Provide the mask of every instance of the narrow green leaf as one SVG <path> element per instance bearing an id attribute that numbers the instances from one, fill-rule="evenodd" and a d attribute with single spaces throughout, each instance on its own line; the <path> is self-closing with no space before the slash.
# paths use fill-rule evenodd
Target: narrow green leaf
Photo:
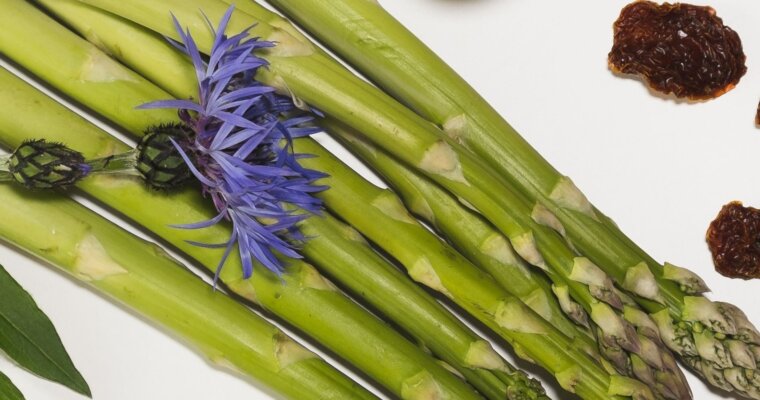
<path id="1" fill-rule="evenodd" d="M 25 400 L 23 395 L 20 391 L 5 374 L 0 373 L 0 399 L 7 400 Z"/>
<path id="2" fill-rule="evenodd" d="M 4 268 L 0 265 L 0 347 L 6 354 L 20 365 L 39 376 L 61 384 L 79 393 L 92 397 L 89 387 L 70 359 L 52 323 L 38 307 L 32 298 L 8 273 Z"/>

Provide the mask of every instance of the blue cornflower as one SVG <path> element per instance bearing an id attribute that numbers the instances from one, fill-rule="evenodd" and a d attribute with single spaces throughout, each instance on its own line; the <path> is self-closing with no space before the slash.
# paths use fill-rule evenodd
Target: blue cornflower
<path id="1" fill-rule="evenodd" d="M 241 257 L 244 278 L 252 276 L 254 259 L 278 275 L 285 267 L 275 254 L 300 259 L 296 246 L 304 239 L 295 225 L 311 214 L 321 212 L 321 202 L 312 194 L 326 188 L 312 183 L 326 174 L 302 167 L 297 160 L 308 155 L 293 153 L 292 140 L 318 132 L 318 128 L 307 125 L 314 117 L 298 110 L 292 99 L 275 93 L 275 89 L 257 82 L 254 77 L 258 69 L 268 65 L 267 61 L 253 54 L 254 50 L 275 46 L 274 43 L 249 37 L 249 28 L 229 38 L 225 32 L 234 7 L 229 7 L 216 29 L 209 23 L 215 37 L 208 59 L 203 57 L 189 32 L 182 29 L 175 17 L 174 22 L 182 42 L 171 42 L 190 57 L 196 70 L 199 91 L 197 100 L 166 100 L 145 104 L 143 108 L 177 108 L 181 119 L 193 132 L 191 139 L 173 142 L 193 174 L 202 183 L 204 194 L 209 196 L 218 212 L 218 216 L 206 221 L 176 227 L 199 230 L 229 219 L 234 230 L 226 243 L 217 244 L 191 243 L 205 247 L 226 249 L 217 269 L 217 276 L 236 244 Z"/>

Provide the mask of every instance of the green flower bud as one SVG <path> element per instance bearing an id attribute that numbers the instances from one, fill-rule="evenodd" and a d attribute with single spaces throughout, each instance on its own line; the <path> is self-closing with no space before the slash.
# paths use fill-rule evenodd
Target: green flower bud
<path id="1" fill-rule="evenodd" d="M 8 169 L 14 180 L 31 189 L 46 189 L 71 186 L 90 172 L 92 168 L 86 163 L 82 154 L 59 143 L 48 142 L 42 139 L 25 141 L 10 155 L 8 162 Z"/>
<path id="2" fill-rule="evenodd" d="M 192 131 L 184 125 L 177 123 L 173 124 L 164 124 L 149 128 L 146 134 L 137 146 L 137 157 L 136 168 L 149 186 L 155 189 L 169 190 L 178 187 L 192 177 L 191 171 L 172 141 L 181 144 L 187 140 Z"/>

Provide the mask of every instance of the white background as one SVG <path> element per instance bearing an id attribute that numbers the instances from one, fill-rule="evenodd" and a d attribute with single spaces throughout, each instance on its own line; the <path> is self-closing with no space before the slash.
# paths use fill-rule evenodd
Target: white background
<path id="1" fill-rule="evenodd" d="M 750 69 L 737 88 L 717 100 L 696 104 L 686 104 L 655 97 L 638 81 L 613 76 L 606 67 L 606 56 L 612 41 L 612 24 L 626 1 L 612 0 L 594 2 L 487 0 L 383 0 L 386 7 L 457 70 L 529 140 L 556 167 L 573 178 L 595 204 L 613 218 L 640 245 L 658 259 L 688 267 L 702 275 L 715 292 L 709 297 L 738 304 L 754 321 L 760 323 L 760 310 L 756 306 L 760 282 L 731 280 L 715 273 L 704 240 L 705 229 L 723 204 L 735 199 L 760 208 L 760 131 L 752 124 L 760 92 L 760 66 L 754 62 L 760 57 L 760 2 L 716 0 L 711 3 L 725 22 L 741 34 Z M 42 309 L 51 317 L 77 366 L 91 385 L 96 400 L 159 399 L 263 399 L 270 398 L 245 381 L 209 366 L 194 352 L 140 318 L 51 269 L 0 246 L 0 260 L 34 297 Z M 35 378 L 0 357 L 0 370 L 10 375 L 30 400 L 73 400 L 82 398 L 58 386 Z M 723 399 L 689 375 L 695 400 Z"/>

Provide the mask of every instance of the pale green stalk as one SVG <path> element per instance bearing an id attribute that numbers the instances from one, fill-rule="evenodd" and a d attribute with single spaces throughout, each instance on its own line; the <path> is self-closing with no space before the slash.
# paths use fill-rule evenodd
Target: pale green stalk
<path id="1" fill-rule="evenodd" d="M 421 350 L 347 298 L 309 264 L 296 260 L 289 260 L 288 272 L 278 277 L 259 267 L 251 279 L 242 279 L 239 257 L 231 257 L 221 274 L 221 280 L 236 293 L 258 304 L 303 331 L 401 398 L 418 399 L 433 394 L 465 399 L 480 398 L 471 388 L 454 376 Z M 87 97 L 91 88 L 101 89 L 116 81 L 126 81 L 148 93 L 159 90 L 105 55 L 95 55 L 97 50 L 24 2 L 2 1 L 5 30 L 0 35 L 0 50 L 28 69 L 48 67 L 50 71 L 45 77 L 53 82 L 72 81 L 69 88 L 57 87 L 68 95 L 86 100 L 92 108 L 113 107 L 112 119 L 135 127 L 137 134 L 154 121 L 148 112 L 133 109 L 141 97 L 125 91 L 113 102 L 101 101 L 97 96 Z M 102 175 L 85 181 L 81 188 L 182 250 L 213 271 L 221 256 L 221 251 L 191 246 L 186 240 L 209 243 L 225 242 L 230 236 L 229 226 L 221 225 L 201 230 L 181 230 L 169 227 L 173 224 L 207 220 L 216 214 L 194 188 L 172 195 L 149 191 L 138 180 L 110 175 Z M 127 148 L 43 95 L 9 76 L 1 87 L 4 121 L 2 140 L 6 146 L 15 147 L 24 139 L 41 137 L 66 143 L 91 158 L 122 152 Z M 34 33 L 35 41 L 27 40 L 25 47 L 13 42 L 23 32 Z M 26 109 L 37 109 L 34 118 L 11 118 Z M 160 92 L 156 99 L 171 97 L 166 93 Z M 78 72 L 87 71 L 85 80 Z M 71 63 L 57 63 L 64 58 Z"/>
<path id="2" fill-rule="evenodd" d="M 210 363 L 251 379 L 274 393 L 278 398 L 299 399 L 312 398 L 342 400 L 347 399 L 371 399 L 375 397 L 290 338 L 277 328 L 193 275 L 156 245 L 138 238 L 63 195 L 31 193 L 26 189 L 4 184 L 0 188 L 0 239 L 16 246 L 28 253 L 57 267 L 79 281 L 132 309 L 152 322 L 165 328 L 205 356 Z M 19 118 L 34 118 L 39 111 L 28 108 L 24 114 L 15 114 Z"/>
<path id="3" fill-rule="evenodd" d="M 515 398 L 540 398 L 543 390 L 522 373 L 504 361 L 482 340 L 396 269 L 390 266 L 364 243 L 354 239 L 362 237 L 327 214 L 324 218 L 312 218 L 302 223 L 302 228 L 308 236 L 315 236 L 303 248 L 304 255 L 317 263 L 320 269 L 327 272 L 345 287 L 361 297 L 416 337 L 416 339 L 444 361 L 452 366 L 485 395 L 492 399 Z M 197 90 L 192 65 L 167 45 L 165 40 L 121 19 L 106 15 L 93 8 L 74 1 L 43 1 L 39 2 L 87 37 L 106 48 L 142 73 L 151 74 L 158 83 L 163 83 L 179 97 L 188 97 Z M 139 54 L 132 51 L 137 47 L 117 47 L 112 39 L 125 37 L 134 38 L 141 43 Z M 172 78 L 161 80 L 158 71 L 164 71 L 163 75 Z M 96 37 L 96 32 L 106 32 Z M 149 59 L 141 54 L 151 54 Z"/>
<path id="4" fill-rule="evenodd" d="M 744 352 L 727 351 L 730 347 L 755 348 L 760 345 L 760 337 L 741 311 L 729 304 L 708 302 L 701 294 L 706 288 L 702 280 L 693 273 L 668 264 L 662 265 L 644 251 L 622 232 L 614 222 L 589 203 L 568 178 L 559 173 L 460 77 L 428 48 L 374 1 L 269 0 L 301 23 L 313 34 L 378 84 L 421 114 L 443 128 L 446 133 L 475 152 L 495 170 L 507 177 L 532 200 L 550 209 L 561 222 L 575 245 L 609 274 L 655 317 L 667 345 L 712 384 L 729 391 L 735 390 L 752 398 L 760 398 L 760 389 L 755 378 L 758 358 L 749 361 Z M 567 188 L 580 202 L 568 203 Z M 714 348 L 726 356 L 715 357 Z M 702 333 L 706 325 L 710 335 Z M 695 304 L 702 308 L 695 314 Z"/>

